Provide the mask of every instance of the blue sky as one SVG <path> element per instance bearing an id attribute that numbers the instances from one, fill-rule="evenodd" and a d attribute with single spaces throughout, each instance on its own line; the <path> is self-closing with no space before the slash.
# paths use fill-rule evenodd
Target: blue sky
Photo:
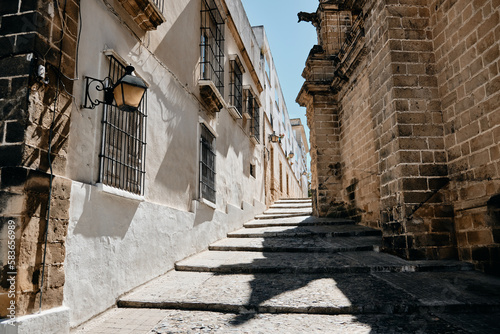
<path id="1" fill-rule="evenodd" d="M 310 12 L 315 12 L 319 4 L 319 0 L 241 0 L 252 26 L 264 25 L 279 78 L 290 118 L 296 118 L 300 117 L 306 128 L 309 137 L 305 115 L 306 109 L 299 106 L 295 100 L 304 81 L 301 75 L 310 50 L 317 42 L 316 30 L 310 23 L 304 22 L 298 23 L 297 13 L 301 11 Z"/>

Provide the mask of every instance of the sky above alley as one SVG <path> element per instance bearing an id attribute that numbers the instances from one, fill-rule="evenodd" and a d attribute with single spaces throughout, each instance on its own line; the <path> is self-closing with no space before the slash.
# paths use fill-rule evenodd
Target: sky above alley
<path id="1" fill-rule="evenodd" d="M 319 0 L 241 0 L 243 4 L 251 25 L 255 26 L 264 25 L 279 78 L 290 118 L 301 118 L 303 124 L 307 127 L 305 114 L 306 110 L 298 105 L 295 100 L 304 81 L 301 76 L 309 51 L 317 42 L 316 30 L 310 23 L 304 22 L 298 23 L 297 13 L 301 11 L 308 12 L 315 12 L 318 6 Z M 306 131 L 308 136 L 310 131 Z"/>

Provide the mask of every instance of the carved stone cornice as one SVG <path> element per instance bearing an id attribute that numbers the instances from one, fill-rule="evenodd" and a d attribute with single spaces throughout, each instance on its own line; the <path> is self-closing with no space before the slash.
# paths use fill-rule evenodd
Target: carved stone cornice
<path id="1" fill-rule="evenodd" d="M 152 0 L 119 0 L 120 3 L 127 12 L 131 15 L 133 19 L 141 29 L 148 31 L 151 30 L 156 30 L 158 26 L 165 22 L 166 20 L 160 10 L 154 3 Z"/>
<path id="2" fill-rule="evenodd" d="M 336 64 L 334 69 L 335 75 L 331 84 L 333 91 L 338 91 L 341 89 L 343 82 L 348 81 L 349 77 L 365 55 L 367 53 L 365 44 L 364 23 L 364 15 L 358 15 L 349 31 L 347 33 L 343 44 L 335 60 Z"/>
<path id="3" fill-rule="evenodd" d="M 321 0 L 320 3 L 320 9 L 322 5 L 324 9 L 325 8 L 329 6 L 335 6 L 339 9 L 337 10 L 342 10 L 361 11 L 367 0 Z"/>
<path id="4" fill-rule="evenodd" d="M 223 98 L 219 91 L 211 80 L 199 80 L 200 95 L 202 99 L 206 105 L 208 110 L 213 113 L 218 112 L 223 108 L 227 107 Z"/>

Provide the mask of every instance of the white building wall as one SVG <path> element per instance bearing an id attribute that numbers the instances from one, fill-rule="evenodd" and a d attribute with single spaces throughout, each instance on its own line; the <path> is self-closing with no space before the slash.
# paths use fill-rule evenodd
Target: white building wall
<path id="1" fill-rule="evenodd" d="M 200 51 L 200 0 L 165 0 L 164 11 L 166 22 L 155 31 L 145 32 L 140 30 L 116 0 L 86 0 L 81 2 L 82 27 L 79 50 L 78 77 L 89 76 L 102 79 L 108 75 L 108 59 L 103 50 L 112 50 L 127 63 L 135 67 L 137 74 L 149 84 L 147 103 L 146 175 L 144 196 L 119 196 L 97 186 L 102 127 L 102 107 L 91 110 L 78 108 L 72 111 L 67 174 L 72 181 L 70 221 L 66 243 L 64 305 L 69 308 L 71 327 L 76 326 L 111 307 L 120 295 L 172 269 L 176 261 L 207 248 L 208 244 L 222 238 L 265 209 L 266 195 L 264 161 L 264 147 L 269 133 L 265 131 L 264 115 L 274 103 L 275 91 L 267 91 L 259 95 L 261 102 L 261 143 L 255 144 L 250 141 L 248 122 L 234 119 L 224 107 L 219 113 L 206 112 L 198 88 Z M 261 45 L 247 19 L 240 0 L 228 0 L 219 3 L 221 9 L 228 9 L 238 31 L 232 31 L 227 23 L 225 27 L 225 100 L 229 101 L 229 55 L 238 53 L 245 69 L 243 81 L 257 93 L 265 81 L 264 66 L 261 60 Z M 214 208 L 199 201 L 199 143 L 201 120 L 210 126 L 216 134 L 217 201 Z M 76 86 L 74 94 L 79 106 L 83 97 L 84 85 L 82 79 Z M 279 115 L 274 115 L 276 133 L 286 130 L 279 128 Z M 251 63 L 246 61 L 238 42 L 242 43 Z M 256 177 L 250 176 L 250 164 L 256 165 Z M 293 193 L 300 193 L 299 183 L 292 183 Z M 285 107 L 281 114 L 288 118 Z M 279 89 L 278 93 L 282 102 L 283 97 Z"/>
<path id="2" fill-rule="evenodd" d="M 284 135 L 279 143 L 274 144 L 267 142 L 266 147 L 269 152 L 272 144 L 276 155 L 275 169 L 274 176 L 279 178 L 279 161 L 284 167 L 282 183 L 286 184 L 286 174 L 288 178 L 289 185 L 287 190 L 285 185 L 282 190 L 275 190 L 276 194 L 268 195 L 266 203 L 269 203 L 269 196 L 274 200 L 278 198 L 289 197 L 308 197 L 307 179 L 303 179 L 302 174 L 307 171 L 307 166 L 299 162 L 301 158 L 306 156 L 308 152 L 304 150 L 303 146 L 298 144 L 298 139 L 292 130 L 292 126 L 282 91 L 280 85 L 270 46 L 263 26 L 252 27 L 262 52 L 262 58 L 269 65 L 263 69 L 270 72 L 265 75 L 264 84 L 264 90 L 261 96 L 262 105 L 268 106 L 265 110 L 265 114 L 270 124 L 271 116 L 273 120 L 273 125 L 269 124 L 266 127 L 266 138 L 274 132 L 278 135 Z M 293 151 L 295 157 L 287 159 L 287 155 Z M 274 179 L 268 182 L 274 182 Z M 279 184 L 278 180 L 275 184 Z M 275 189 L 280 188 L 276 186 Z"/>

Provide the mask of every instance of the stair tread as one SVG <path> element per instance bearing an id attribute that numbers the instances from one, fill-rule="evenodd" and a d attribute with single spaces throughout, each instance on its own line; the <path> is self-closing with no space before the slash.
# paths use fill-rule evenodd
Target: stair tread
<path id="1" fill-rule="evenodd" d="M 270 208 L 263 213 L 263 215 L 285 214 L 299 213 L 308 214 L 310 215 L 312 210 L 311 208 Z"/>
<path id="2" fill-rule="evenodd" d="M 274 252 L 216 251 L 204 251 L 176 263 L 176 270 L 193 271 L 208 271 L 226 273 L 235 273 L 242 272 L 246 273 L 261 272 L 287 272 L 291 273 L 298 272 L 316 273 L 327 272 L 361 272 L 384 271 L 407 271 L 440 270 L 448 269 L 455 270 L 461 269 L 472 270 L 472 265 L 457 261 L 408 261 L 388 254 L 369 251 L 365 251 L 334 253 L 302 253 Z"/>
<path id="3" fill-rule="evenodd" d="M 339 274 L 297 274 L 293 275 L 273 274 L 243 275 L 228 275 L 212 273 L 199 273 L 171 271 L 123 296 L 117 304 L 121 307 L 132 307 L 193 309 L 238 312 L 243 307 L 263 312 L 312 313 L 325 313 L 329 314 L 346 313 L 409 313 L 417 311 L 419 307 L 449 307 L 454 310 L 458 308 L 471 309 L 478 306 L 488 307 L 500 305 L 500 279 L 483 275 L 477 272 L 463 272 L 458 276 L 454 273 L 447 272 L 405 273 Z"/>
<path id="4" fill-rule="evenodd" d="M 305 216 L 300 216 L 278 217 L 272 218 L 271 216 L 267 217 L 269 219 L 256 219 L 246 223 L 242 226 L 249 228 L 258 227 L 281 226 L 308 226 L 327 225 L 350 224 L 354 224 L 354 221 L 345 219 L 333 218 L 319 218 L 312 216 L 309 215 Z"/>
<path id="5" fill-rule="evenodd" d="M 312 207 L 311 203 L 275 203 L 269 207 L 271 208 L 269 209 L 288 208 L 292 208 L 290 209 L 297 208 L 307 208 L 312 209 Z"/>
<path id="6" fill-rule="evenodd" d="M 291 238 L 228 238 L 220 240 L 210 245 L 209 250 L 216 250 L 251 251 L 268 251 L 291 252 L 303 251 L 304 252 L 334 252 L 345 251 L 368 250 L 373 250 L 373 246 L 380 246 L 381 241 L 380 237 L 368 236 L 355 238 L 343 237 L 332 238 L 331 237 Z"/>
<path id="7" fill-rule="evenodd" d="M 325 236 L 348 235 L 381 235 L 381 231 L 360 225 L 353 225 L 349 224 L 347 225 L 330 225 L 308 226 L 271 226 L 265 227 L 243 228 L 227 234 L 230 237 L 264 237 L 268 238 L 277 237 L 307 237 L 317 235 Z"/>
<path id="8" fill-rule="evenodd" d="M 306 217 L 311 215 L 311 211 L 302 211 L 304 212 L 286 213 L 274 213 L 270 214 L 268 213 L 264 213 L 260 215 L 255 216 L 256 221 L 257 220 L 262 220 L 277 219 L 295 217 Z"/>

